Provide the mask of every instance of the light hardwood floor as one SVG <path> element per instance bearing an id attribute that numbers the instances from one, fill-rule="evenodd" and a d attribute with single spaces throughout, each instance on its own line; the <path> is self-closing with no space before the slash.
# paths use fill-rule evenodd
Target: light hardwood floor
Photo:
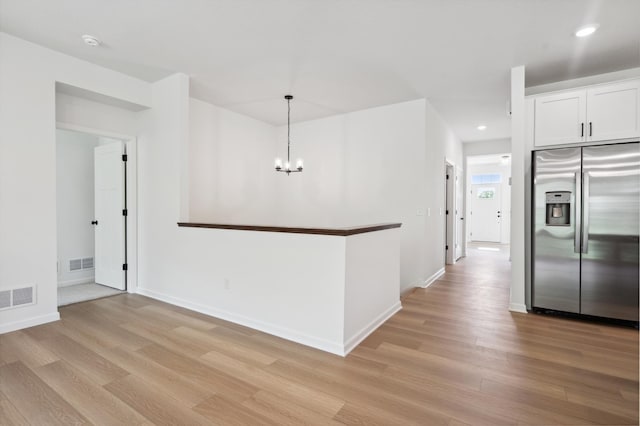
<path id="1" fill-rule="evenodd" d="M 514 314 L 507 312 L 509 267 L 505 252 L 484 252 L 471 247 L 469 257 L 447 269 L 447 273 L 429 288 L 417 290 L 403 300 L 404 308 L 344 359 L 226 322 L 135 295 L 121 295 L 61 308 L 62 321 L 0 336 L 0 424 L 50 425 L 55 424 L 236 424 L 240 425 L 355 424 L 379 425 L 550 424 L 638 424 L 638 331 L 631 329 L 529 314 Z"/>

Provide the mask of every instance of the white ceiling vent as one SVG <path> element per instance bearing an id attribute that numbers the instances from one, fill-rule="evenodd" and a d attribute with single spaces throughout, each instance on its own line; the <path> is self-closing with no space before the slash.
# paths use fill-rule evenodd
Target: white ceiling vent
<path id="1" fill-rule="evenodd" d="M 0 290 L 0 310 L 8 309 L 31 305 L 35 304 L 35 286 L 26 286 L 28 287 L 23 287 L 11 289 L 6 289 Z"/>

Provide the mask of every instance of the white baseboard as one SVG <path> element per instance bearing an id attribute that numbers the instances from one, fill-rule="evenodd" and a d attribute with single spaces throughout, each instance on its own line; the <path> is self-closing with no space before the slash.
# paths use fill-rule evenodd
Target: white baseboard
<path id="1" fill-rule="evenodd" d="M 528 313 L 527 309 L 525 304 L 515 303 L 510 303 L 509 307 L 509 311 L 513 312 L 522 313 Z"/>
<path id="2" fill-rule="evenodd" d="M 437 271 L 432 275 L 425 280 L 422 284 L 417 286 L 417 287 L 426 288 L 428 287 L 445 273 L 445 268 L 443 267 Z"/>
<path id="3" fill-rule="evenodd" d="M 402 308 L 401 302 L 398 301 L 389 308 L 384 311 L 368 324 L 353 336 L 347 340 L 344 346 L 344 352 L 342 356 L 346 356 L 350 352 L 368 336 Z"/>
<path id="4" fill-rule="evenodd" d="M 0 334 L 2 334 L 27 328 L 51 322 L 59 320 L 60 316 L 58 312 L 48 314 L 44 315 L 30 318 L 23 320 L 6 323 L 0 325 Z"/>
<path id="5" fill-rule="evenodd" d="M 93 283 L 95 282 L 95 278 L 93 275 L 92 277 L 88 277 L 71 280 L 62 281 L 58 281 L 58 287 L 64 287 L 82 284 L 86 284 Z"/>
<path id="6" fill-rule="evenodd" d="M 221 319 L 248 327 L 257 330 L 298 343 L 341 356 L 345 355 L 345 346 L 339 342 L 334 342 L 305 334 L 290 329 L 226 311 L 195 303 L 151 290 L 138 287 L 137 294 L 143 295 L 158 300 Z"/>

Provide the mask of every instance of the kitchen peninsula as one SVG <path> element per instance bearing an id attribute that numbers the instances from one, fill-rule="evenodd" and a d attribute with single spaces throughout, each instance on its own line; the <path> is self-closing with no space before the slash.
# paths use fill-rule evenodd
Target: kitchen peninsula
<path id="1" fill-rule="evenodd" d="M 181 258 L 187 270 L 205 271 L 209 280 L 179 299 L 158 294 L 148 294 L 156 298 L 322 350 L 344 356 L 392 315 L 401 309 L 399 289 L 399 222 L 346 228 L 303 228 L 179 222 L 180 232 L 205 255 L 197 259 Z M 223 258 L 227 267 L 223 270 L 207 269 L 207 256 Z M 210 246 L 225 247 L 224 250 L 207 250 Z M 214 240 L 218 243 L 211 245 L 206 242 Z"/>

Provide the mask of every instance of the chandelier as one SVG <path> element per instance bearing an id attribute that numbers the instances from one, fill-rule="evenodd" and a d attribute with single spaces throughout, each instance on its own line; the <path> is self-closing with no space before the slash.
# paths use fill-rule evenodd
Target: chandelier
<path id="1" fill-rule="evenodd" d="M 290 137 L 290 102 L 294 97 L 291 95 L 286 95 L 284 97 L 287 101 L 288 112 L 287 121 L 287 161 L 283 164 L 280 158 L 275 158 L 275 170 L 278 172 L 283 172 L 287 174 L 298 172 L 302 172 L 303 168 L 303 159 L 298 158 L 296 162 L 295 168 L 292 169 L 291 165 L 290 156 L 290 146 L 291 142 Z"/>

